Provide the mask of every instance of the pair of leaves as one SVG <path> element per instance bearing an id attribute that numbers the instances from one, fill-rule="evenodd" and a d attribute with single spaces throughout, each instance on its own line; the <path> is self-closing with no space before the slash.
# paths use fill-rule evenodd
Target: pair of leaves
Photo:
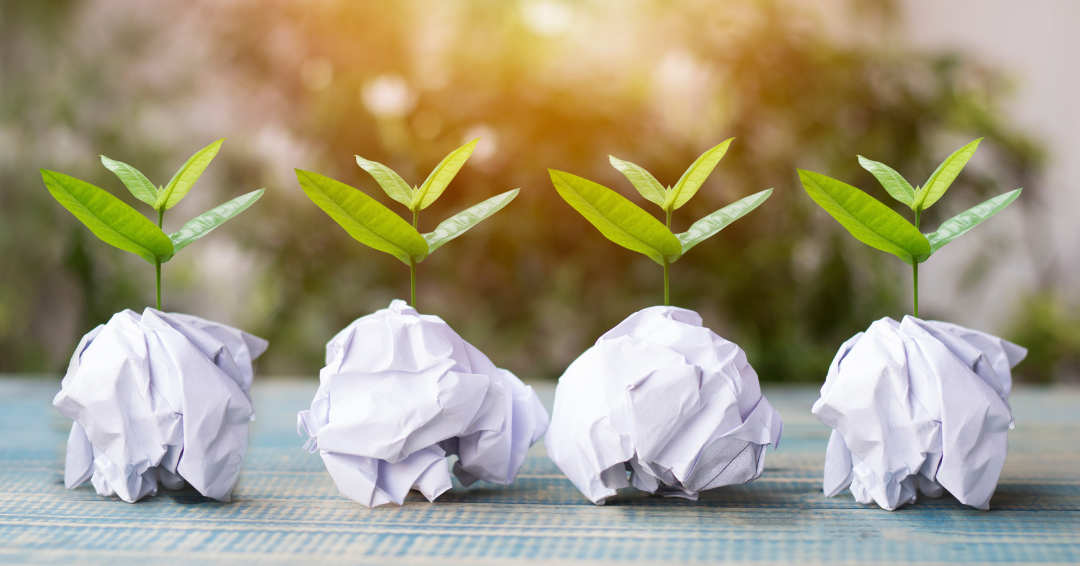
<path id="1" fill-rule="evenodd" d="M 938 201 L 974 154 L 983 138 L 979 138 L 957 150 L 941 163 L 922 188 L 913 188 L 905 178 L 887 165 L 858 156 L 861 166 L 875 176 L 892 197 L 910 207 L 914 212 L 921 213 Z"/>
<path id="2" fill-rule="evenodd" d="M 115 173 L 134 196 L 140 200 L 150 205 L 158 212 L 163 212 L 173 207 L 183 199 L 219 151 L 223 138 L 198 151 L 175 173 L 169 184 L 161 188 L 157 188 L 140 172 L 130 165 L 101 156 L 103 165 Z"/>
<path id="3" fill-rule="evenodd" d="M 651 215 L 614 191 L 591 181 L 568 173 L 549 169 L 553 183 L 561 196 L 609 239 L 622 246 L 646 255 L 661 265 L 673 263 L 690 249 L 757 207 L 771 195 L 772 189 L 760 192 L 740 200 L 697 221 L 686 232 L 675 234 Z M 692 198 L 725 154 L 734 137 L 709 149 L 696 159 L 673 187 L 664 188 L 645 168 L 609 155 L 610 163 L 625 176 L 644 198 L 661 207 L 668 216 Z"/>
<path id="4" fill-rule="evenodd" d="M 695 222 L 688 231 L 676 235 L 654 217 L 624 197 L 612 190 L 596 183 L 569 173 L 548 169 L 552 181 L 561 196 L 609 239 L 622 246 L 646 255 L 659 264 L 673 263 L 690 249 L 757 207 L 771 195 L 772 189 L 760 192 L 740 200 Z"/>
<path id="5" fill-rule="evenodd" d="M 310 199 L 328 214 L 352 236 L 363 244 L 392 255 L 407 265 L 415 265 L 444 244 L 458 236 L 504 207 L 518 195 L 519 189 L 500 194 L 471 207 L 442 222 L 433 232 L 421 234 L 397 214 L 360 190 L 325 176 L 297 169 L 296 173 L 301 187 Z M 440 194 L 446 188 L 444 183 L 438 190 Z"/>
<path id="6" fill-rule="evenodd" d="M 692 198 L 725 154 L 734 138 L 731 138 L 706 151 L 686 170 L 675 186 L 666 188 L 661 184 L 645 169 L 633 163 L 609 156 L 610 163 L 625 176 L 645 199 L 661 207 L 667 214 L 681 207 Z"/>
<path id="7" fill-rule="evenodd" d="M 58 202 L 71 212 L 103 241 L 123 250 L 135 253 L 150 263 L 166 262 L 182 249 L 240 213 L 261 197 L 265 189 L 249 193 L 218 206 L 187 222 L 178 232 L 167 235 L 149 219 L 111 194 L 93 185 L 61 173 L 47 170 L 40 170 L 46 187 Z M 102 163 L 116 174 L 136 198 L 153 206 L 160 214 L 173 206 L 185 196 L 217 152 L 222 139 L 194 155 L 176 174 L 165 188 L 157 188 L 140 172 L 129 165 L 102 156 Z"/>
<path id="8" fill-rule="evenodd" d="M 891 253 L 911 265 L 923 262 L 939 249 L 1005 208 L 1021 194 L 1021 188 L 993 198 L 953 217 L 942 224 L 937 231 L 924 235 L 916 227 L 886 205 L 855 187 L 818 173 L 798 170 L 799 177 L 806 192 L 857 239 L 877 249 Z M 897 172 L 885 165 L 859 157 L 860 163 L 878 179 L 890 195 L 920 213 L 940 199 L 975 151 L 980 140 L 976 140 L 955 152 L 941 164 L 922 189 L 914 189 Z"/>
<path id="9" fill-rule="evenodd" d="M 409 208 L 414 213 L 426 208 L 441 195 L 473 152 L 479 139 L 476 139 L 458 148 L 445 157 L 429 175 L 421 186 L 411 188 L 396 172 L 384 165 L 355 155 L 358 165 L 373 176 L 376 181 L 389 197 Z"/>

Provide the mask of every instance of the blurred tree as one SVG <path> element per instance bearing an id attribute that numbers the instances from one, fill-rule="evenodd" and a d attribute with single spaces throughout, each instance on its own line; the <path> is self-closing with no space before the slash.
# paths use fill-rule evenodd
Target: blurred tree
<path id="1" fill-rule="evenodd" d="M 816 214 L 793 174 L 798 165 L 854 181 L 879 197 L 885 193 L 855 161 L 858 153 L 928 176 L 953 140 L 983 136 L 996 159 L 968 175 L 952 190 L 986 193 L 1031 179 L 1039 154 L 1000 121 L 996 105 L 1006 86 L 995 73 L 952 55 L 926 56 L 876 44 L 831 39 L 823 23 L 783 2 L 681 2 L 677 11 L 665 2 L 618 3 L 498 2 L 479 0 L 438 6 L 424 2 L 381 4 L 329 1 L 316 4 L 286 0 L 241 9 L 243 25 L 226 28 L 238 62 L 255 84 L 270 85 L 294 102 L 288 121 L 298 135 L 324 145 L 322 170 L 385 201 L 375 184 L 352 162 L 355 153 L 412 173 L 416 184 L 440 156 L 466 138 L 486 134 L 472 162 L 422 222 L 426 230 L 459 205 L 521 185 L 522 197 L 476 232 L 454 242 L 446 253 L 422 265 L 424 305 L 502 363 L 527 376 L 555 376 L 600 334 L 633 311 L 660 302 L 660 274 L 649 262 L 610 245 L 556 196 L 545 171 L 548 166 L 596 179 L 634 199 L 640 198 L 607 162 L 608 153 L 640 163 L 670 185 L 702 150 L 732 135 L 737 139 L 697 199 L 675 216 L 675 229 L 684 230 L 689 221 L 752 192 L 777 186 L 774 199 L 673 268 L 673 304 L 699 310 L 712 328 L 743 346 L 764 380 L 820 380 L 838 344 L 876 318 L 906 313 L 893 265 L 838 237 L 834 223 Z M 299 235 L 275 255 L 289 282 L 276 286 L 280 295 L 270 339 L 277 342 L 274 357 L 316 352 L 325 334 L 298 345 L 297 330 L 313 327 L 306 317 L 329 317 L 334 329 L 404 293 L 402 270 L 394 262 L 363 251 L 310 207 L 286 210 L 265 228 L 290 224 Z M 856 10 L 852 25 L 872 25 L 889 38 L 892 10 Z M 316 63 L 332 71 L 332 79 L 315 84 L 304 71 Z"/>
<path id="2" fill-rule="evenodd" d="M 1029 382 L 1048 382 L 1056 380 L 1080 384 L 1080 308 L 1068 306 L 1064 301 L 1050 293 L 1043 293 L 1028 297 L 1008 339 L 1028 347 L 1029 352 L 1022 365 L 1017 367 L 1017 379 Z"/>
<path id="3" fill-rule="evenodd" d="M 130 126 L 135 108 L 170 108 L 176 92 L 161 88 L 140 92 L 116 85 L 148 40 L 184 13 L 207 26 L 202 53 L 213 65 L 176 65 L 189 51 L 172 49 L 158 63 L 178 70 L 173 83 L 188 96 L 232 101 L 229 112 L 253 114 L 244 124 L 296 151 L 236 158 L 222 165 L 228 188 L 270 185 L 270 192 L 231 232 L 263 266 L 257 287 L 243 294 L 244 327 L 272 341 L 259 372 L 313 374 L 321 364 L 323 344 L 350 321 L 407 294 L 408 275 L 401 263 L 356 244 L 304 198 L 289 168 L 323 172 L 388 202 L 373 180 L 355 165 L 354 154 L 387 164 L 417 185 L 442 156 L 467 139 L 483 137 L 475 154 L 442 198 L 420 216 L 423 231 L 470 203 L 521 186 L 516 202 L 420 265 L 420 302 L 501 365 L 527 378 L 555 377 L 602 333 L 633 311 L 661 302 L 663 277 L 649 260 L 612 246 L 557 196 L 545 172 L 549 166 L 596 180 L 641 203 L 636 191 L 608 163 L 608 154 L 636 162 L 670 185 L 702 150 L 730 136 L 737 140 L 696 198 L 675 214 L 673 229 L 748 194 L 775 186 L 770 201 L 673 266 L 672 304 L 698 310 L 712 329 L 743 346 L 764 380 L 821 381 L 838 344 L 877 318 L 907 313 L 902 266 L 838 235 L 839 226 L 817 210 L 798 185 L 796 166 L 821 171 L 861 187 L 888 203 L 883 189 L 856 163 L 856 153 L 891 164 L 913 179 L 925 178 L 959 142 L 986 135 L 981 151 L 991 157 L 972 164 L 952 190 L 960 202 L 1030 184 L 1039 164 L 1039 151 L 1000 119 L 999 103 L 1009 87 L 996 72 L 953 54 L 923 54 L 900 49 L 891 2 L 861 2 L 843 18 L 826 19 L 784 0 L 662 2 L 493 0 L 379 2 L 272 0 L 185 4 L 143 16 L 116 57 L 99 50 L 79 55 L 81 44 L 62 35 L 83 2 L 55 2 L 54 12 L 21 11 L 18 17 L 48 26 L 4 19 L 0 148 L 27 132 L 39 144 L 0 166 L 0 239 L 5 273 L 0 283 L 0 371 L 62 367 L 66 360 L 42 349 L 44 334 L 23 331 L 61 291 L 42 285 L 62 262 L 66 267 L 55 283 L 77 297 L 82 316 L 64 336 L 64 348 L 120 306 L 140 306 L 115 275 L 126 265 L 114 253 L 83 245 L 79 231 L 34 179 L 33 165 L 59 153 L 43 149 L 46 132 L 63 126 L 89 148 L 69 173 L 106 175 L 91 156 L 112 151 L 134 163 L 160 163 L 191 149 L 163 140 L 148 144 Z M 228 88 L 198 90 L 208 80 L 224 81 Z"/>

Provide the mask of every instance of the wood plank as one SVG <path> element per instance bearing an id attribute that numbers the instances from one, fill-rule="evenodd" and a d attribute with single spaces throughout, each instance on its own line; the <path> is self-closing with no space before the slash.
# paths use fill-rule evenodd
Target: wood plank
<path id="1" fill-rule="evenodd" d="M 70 424 L 49 405 L 59 380 L 0 377 L 0 563 L 65 564 L 124 564 L 197 560 L 201 564 L 306 563 L 424 564 L 451 559 L 455 564 L 663 562 L 840 564 L 845 563 L 1077 563 L 1080 553 L 1080 389 L 1019 389 L 1011 399 L 1018 426 L 1010 435 L 1010 453 L 989 513 L 965 508 L 948 496 L 889 512 L 855 503 L 849 494 L 827 499 L 821 493 L 821 470 L 829 431 L 808 412 L 817 395 L 812 388 L 770 388 L 765 392 L 786 421 L 781 449 L 767 453 L 765 476 L 750 484 L 705 492 L 698 502 L 628 492 L 600 507 L 589 504 L 549 460 L 541 444 L 532 448 L 518 481 L 509 487 L 482 483 L 468 490 L 457 485 L 432 505 L 414 493 L 402 507 L 364 508 L 339 494 L 317 455 L 307 454 L 295 432 L 295 414 L 313 397 L 316 381 L 261 379 L 253 391 L 258 413 L 240 482 L 229 505 L 204 499 L 191 489 L 165 493 L 135 504 L 97 496 L 89 485 L 68 492 L 62 485 L 64 444 Z M 553 386 L 536 386 L 550 408 Z"/>

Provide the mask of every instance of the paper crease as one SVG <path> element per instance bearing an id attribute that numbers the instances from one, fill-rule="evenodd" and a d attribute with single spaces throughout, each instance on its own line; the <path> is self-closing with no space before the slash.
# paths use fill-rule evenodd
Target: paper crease
<path id="1" fill-rule="evenodd" d="M 1011 369 L 1026 356 L 1026 349 L 989 334 L 938 321 L 925 321 L 907 315 L 901 322 L 885 317 L 844 343 L 836 354 L 812 414 L 833 429 L 826 453 L 823 492 L 831 497 L 850 487 L 855 499 L 864 505 L 873 502 L 888 511 L 916 501 L 918 493 L 937 498 L 946 490 L 966 505 L 987 510 L 1007 453 L 1007 431 L 1014 426 L 1008 396 L 1012 386 Z"/>
<path id="2" fill-rule="evenodd" d="M 265 351 L 267 342 L 236 329 L 189 315 L 146 309 L 141 315 L 131 310 L 122 311 L 84 336 L 77 347 L 53 404 L 59 412 L 74 421 L 68 442 L 65 469 L 65 484 L 70 490 L 90 480 L 99 494 L 132 502 L 157 493 L 159 484 L 169 489 L 180 489 L 186 481 L 206 497 L 228 502 L 248 444 L 248 423 L 255 418 L 249 392 L 253 374 L 252 361 Z"/>
<path id="3" fill-rule="evenodd" d="M 304 447 L 319 453 L 341 493 L 369 507 L 390 503 L 401 505 L 410 489 L 417 489 L 431 502 L 451 486 L 449 456 L 458 456 L 452 472 L 466 486 L 480 479 L 501 484 L 512 483 L 523 463 L 528 448 L 540 439 L 548 427 L 548 415 L 533 390 L 510 372 L 496 367 L 485 355 L 462 339 L 439 317 L 419 314 L 404 302 L 396 299 L 389 307 L 354 321 L 327 344 L 326 366 L 320 371 L 320 385 L 310 409 L 298 413 L 297 432 L 310 437 Z"/>
<path id="4" fill-rule="evenodd" d="M 605 334 L 568 368 L 558 383 L 552 421 L 545 442 L 550 457 L 587 498 L 600 505 L 622 488 L 631 486 L 652 493 L 696 499 L 700 490 L 751 481 L 759 477 L 764 468 L 764 446 L 778 444 L 782 433 L 781 417 L 761 394 L 757 376 L 739 347 L 703 327 L 698 313 L 674 307 L 649 307 L 632 315 Z"/>

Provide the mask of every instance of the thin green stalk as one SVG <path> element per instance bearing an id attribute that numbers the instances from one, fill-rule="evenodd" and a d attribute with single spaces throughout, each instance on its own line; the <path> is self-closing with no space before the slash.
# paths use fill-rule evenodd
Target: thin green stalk
<path id="1" fill-rule="evenodd" d="M 664 306 L 670 306 L 669 291 L 669 263 L 665 257 L 663 266 L 664 268 Z"/>
<path id="2" fill-rule="evenodd" d="M 919 317 L 918 290 L 918 262 L 913 262 L 913 269 L 914 291 L 914 317 L 917 318 Z"/>
<path id="3" fill-rule="evenodd" d="M 415 262 L 410 257 L 410 275 L 411 297 L 411 305 L 415 310 L 416 306 L 416 266 Z"/>
<path id="4" fill-rule="evenodd" d="M 912 264 L 913 268 L 913 309 L 915 318 L 919 318 L 918 287 L 918 261 L 914 259 Z M 921 212 L 916 210 L 915 217 L 915 227 L 919 229 L 921 217 Z"/>
<path id="5" fill-rule="evenodd" d="M 161 294 L 161 260 L 155 257 L 156 281 L 156 308 L 160 311 L 162 307 Z M 163 225 L 163 220 L 164 210 L 159 210 L 159 217 L 158 224 L 159 230 Z"/>
<path id="6" fill-rule="evenodd" d="M 416 309 L 416 262 L 410 258 L 410 278 L 411 300 L 411 306 Z M 418 222 L 418 210 L 413 210 L 413 228 L 417 230 Z"/>
<path id="7" fill-rule="evenodd" d="M 664 258 L 664 306 L 670 306 L 669 291 L 669 264 L 666 258 Z M 670 230 L 672 211 L 668 210 L 666 212 L 666 227 Z"/>

